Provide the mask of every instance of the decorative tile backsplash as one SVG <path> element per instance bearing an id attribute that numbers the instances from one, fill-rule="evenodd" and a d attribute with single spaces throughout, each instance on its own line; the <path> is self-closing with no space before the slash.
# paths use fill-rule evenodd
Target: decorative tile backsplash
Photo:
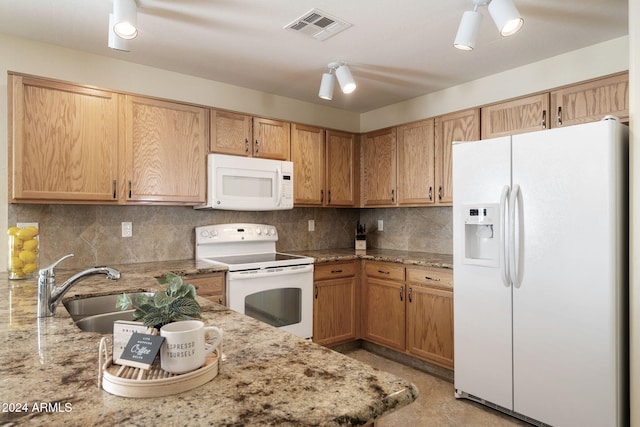
<path id="1" fill-rule="evenodd" d="M 46 266 L 66 254 L 74 253 L 75 257 L 64 262 L 66 267 L 84 267 L 88 265 L 121 264 L 155 261 L 189 259 L 194 257 L 194 227 L 202 225 L 241 222 L 272 224 L 276 226 L 279 234 L 278 252 L 354 247 L 355 226 L 358 220 L 367 225 L 367 245 L 372 248 L 395 249 L 452 254 L 452 227 L 451 208 L 444 207 L 414 208 L 349 209 L 297 208 L 292 210 L 264 212 L 208 211 L 195 210 L 189 207 L 145 206 L 50 205 L 9 204 L 8 221 L 10 226 L 20 222 L 38 222 L 40 229 L 40 266 Z M 121 237 L 121 222 L 132 222 L 133 237 Z M 379 219 L 384 220 L 384 231 L 380 232 L 375 228 Z M 308 232 L 308 222 L 312 218 L 315 222 L 315 231 Z"/>

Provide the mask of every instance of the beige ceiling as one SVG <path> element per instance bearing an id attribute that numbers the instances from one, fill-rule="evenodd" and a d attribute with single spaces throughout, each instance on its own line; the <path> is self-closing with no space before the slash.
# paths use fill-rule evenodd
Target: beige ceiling
<path id="1" fill-rule="evenodd" d="M 485 6 L 479 10 L 485 15 L 475 51 L 469 52 L 458 51 L 452 45 L 462 12 L 473 9 L 471 0 L 137 0 L 139 36 L 130 43 L 130 52 L 115 51 L 107 47 L 108 14 L 112 11 L 112 0 L 0 0 L 0 33 L 22 37 L 115 58 L 355 112 L 364 112 L 583 47 L 628 35 L 627 0 L 514 0 L 525 21 L 523 29 L 513 37 L 500 38 Z M 311 9 L 318 9 L 352 24 L 350 28 L 324 41 L 282 28 Z M 357 90 L 349 95 L 341 94 L 337 85 L 332 102 L 317 97 L 321 74 L 326 71 L 328 63 L 338 59 L 347 62 L 358 85 Z"/>

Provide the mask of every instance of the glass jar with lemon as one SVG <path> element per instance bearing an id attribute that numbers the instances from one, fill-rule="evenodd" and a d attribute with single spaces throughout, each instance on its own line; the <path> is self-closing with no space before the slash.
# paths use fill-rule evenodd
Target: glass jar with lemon
<path id="1" fill-rule="evenodd" d="M 32 278 L 38 267 L 39 237 L 39 231 L 37 227 L 30 225 L 31 226 L 19 227 L 15 226 L 8 229 L 8 267 L 9 279 L 21 279 Z"/>

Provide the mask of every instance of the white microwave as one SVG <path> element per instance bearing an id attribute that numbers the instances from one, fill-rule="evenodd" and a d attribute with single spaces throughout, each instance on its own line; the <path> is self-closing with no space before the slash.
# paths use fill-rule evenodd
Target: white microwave
<path id="1" fill-rule="evenodd" d="M 246 211 L 263 211 L 293 209 L 293 162 L 217 154 L 207 155 L 208 171 L 207 204 L 194 207 L 198 209 L 216 209 Z"/>

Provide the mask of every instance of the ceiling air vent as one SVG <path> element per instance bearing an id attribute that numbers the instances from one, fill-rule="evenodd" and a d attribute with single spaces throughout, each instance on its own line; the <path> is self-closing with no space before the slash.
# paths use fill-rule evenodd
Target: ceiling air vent
<path id="1" fill-rule="evenodd" d="M 323 41 L 350 27 L 350 23 L 330 15 L 318 9 L 313 9 L 283 27 L 285 29 L 293 30 L 293 31 L 310 36 L 318 40 Z"/>

